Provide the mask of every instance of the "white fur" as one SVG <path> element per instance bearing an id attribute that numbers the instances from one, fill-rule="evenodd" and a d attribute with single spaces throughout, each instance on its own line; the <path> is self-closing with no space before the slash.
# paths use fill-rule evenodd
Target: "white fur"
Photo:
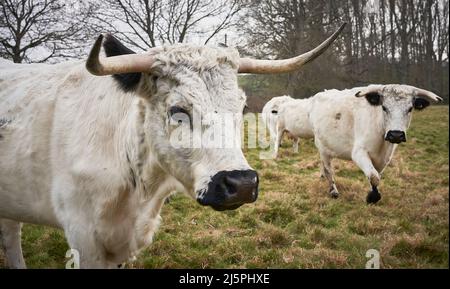
<path id="1" fill-rule="evenodd" d="M 271 140 L 274 145 L 274 157 L 277 157 L 279 147 L 284 133 L 289 133 L 290 137 L 294 139 L 293 147 L 295 152 L 298 152 L 298 146 L 300 138 L 309 139 L 314 137 L 312 129 L 309 120 L 309 114 L 312 102 L 312 98 L 302 99 L 295 99 L 288 96 L 273 97 L 264 107 L 262 113 L 263 120 L 269 129 Z M 277 111 L 277 113 L 272 113 L 273 109 Z"/>
<path id="2" fill-rule="evenodd" d="M 334 196 L 338 196 L 338 191 L 335 185 L 331 164 L 333 158 L 353 160 L 365 174 L 373 187 L 377 187 L 380 181 L 381 174 L 392 158 L 397 145 L 384 140 L 388 130 L 398 130 L 406 132 L 409 126 L 412 114 L 408 111 L 412 108 L 415 95 L 414 87 L 403 85 L 381 85 L 341 90 L 329 90 L 316 94 L 313 98 L 310 120 L 315 138 L 315 143 L 320 153 L 323 173 L 330 183 L 330 193 Z M 370 104 L 365 97 L 355 97 L 359 91 L 376 88 L 383 97 L 382 104 L 388 109 L 389 113 L 384 112 L 381 105 L 375 106 Z"/>
<path id="3" fill-rule="evenodd" d="M 293 100 L 293 98 L 287 95 L 283 95 L 285 96 L 274 97 L 265 104 L 262 110 L 262 119 L 269 131 L 271 139 L 275 140 L 276 133 L 277 121 L 279 110 L 280 105 L 284 102 L 288 101 Z M 277 113 L 272 113 L 272 111 L 277 111 Z"/>
<path id="4" fill-rule="evenodd" d="M 183 106 L 188 110 L 196 107 L 203 114 L 213 110 L 235 114 L 237 122 L 241 122 L 245 96 L 237 85 L 237 64 L 240 56 L 234 49 L 199 47 L 178 45 L 163 48 L 157 56 L 152 75 L 144 74 L 136 92 L 124 93 L 111 76 L 95 77 L 86 72 L 83 61 L 71 62 L 55 65 L 19 65 L 0 60 L 0 118 L 8 119 L 0 128 L 0 218 L 11 220 L 16 223 L 13 230 L 3 230 L 3 236 L 20 234 L 19 222 L 25 222 L 48 225 L 64 229 L 70 247 L 80 251 L 82 268 L 114 267 L 127 260 L 142 248 L 149 244 L 160 222 L 159 213 L 166 197 L 174 190 L 186 193 L 195 198 L 197 193 L 205 189 L 211 177 L 219 171 L 250 169 L 240 148 L 224 149 L 174 149 L 169 142 L 169 135 L 173 128 L 169 125 L 168 110 L 173 105 Z M 24 267 L 18 238 L 9 238 L 17 243 L 6 242 L 8 262 L 11 267 Z"/>

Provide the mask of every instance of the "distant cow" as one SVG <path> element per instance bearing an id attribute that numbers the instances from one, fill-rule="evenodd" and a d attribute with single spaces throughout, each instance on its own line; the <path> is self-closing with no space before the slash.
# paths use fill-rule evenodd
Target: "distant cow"
<path id="1" fill-rule="evenodd" d="M 315 143 L 319 151 L 322 162 L 322 170 L 330 185 L 330 193 L 332 197 L 338 197 L 339 193 L 336 187 L 331 166 L 332 157 L 349 160 L 353 160 L 364 173 L 370 182 L 371 190 L 367 197 L 367 203 L 375 203 L 380 200 L 381 196 L 377 188 L 380 181 L 380 175 L 389 163 L 398 144 L 406 141 L 406 131 L 410 124 L 413 109 L 421 110 L 427 107 L 431 101 L 437 102 L 443 99 L 431 92 L 408 85 L 371 85 L 367 87 L 360 87 L 341 91 L 331 90 L 319 93 L 314 96 L 310 116 L 310 120 L 315 136 Z"/>
<path id="2" fill-rule="evenodd" d="M 314 137 L 313 131 L 309 121 L 309 115 L 311 108 L 312 98 L 308 98 L 306 99 L 294 99 L 284 102 L 279 106 L 277 122 L 276 127 L 276 131 L 275 144 L 277 144 L 281 141 L 282 136 L 285 131 L 294 139 L 294 150 L 298 152 L 298 145 L 300 139 L 309 139 Z M 278 145 L 275 145 L 275 157 L 278 151 Z"/>
<path id="3" fill-rule="evenodd" d="M 293 98 L 287 95 L 282 96 L 274 97 L 265 104 L 262 110 L 262 119 L 264 123 L 268 129 L 271 143 L 274 143 L 277 148 L 281 143 L 282 135 L 279 141 L 277 141 L 277 121 L 279 113 L 279 108 L 281 104 L 288 101 L 293 100 Z M 295 144 L 299 141 L 293 138 L 294 140 L 294 151 L 295 149 Z"/>
<path id="4" fill-rule="evenodd" d="M 217 149 L 201 147 L 174 147 L 170 141 L 171 134 L 179 125 L 186 130 L 193 130 L 195 116 L 212 113 L 233 115 L 235 123 L 242 123 L 245 96 L 237 86 L 237 73 L 277 73 L 294 71 L 321 54 L 336 38 L 342 28 L 309 53 L 285 60 L 257 60 L 240 57 L 236 49 L 186 45 L 177 45 L 155 48 L 141 54 L 135 54 L 111 36 L 97 38 L 87 61 L 78 61 L 52 65 L 38 64 L 20 65 L 0 60 L 0 191 L 0 222 L 3 246 L 9 267 L 25 268 L 20 241 L 20 222 L 25 222 L 49 225 L 64 229 L 70 247 L 79 251 L 81 258 L 81 267 L 114 267 L 127 260 L 139 250 L 149 244 L 160 222 L 160 211 L 165 199 L 172 191 L 185 192 L 201 204 L 210 206 L 216 210 L 230 210 L 255 201 L 258 194 L 258 175 L 249 166 L 240 147 Z M 99 57 L 102 45 L 108 57 Z M 202 132 L 209 129 L 209 125 L 199 126 Z M 234 137 L 240 139 L 240 130 L 236 130 Z"/>
<path id="5" fill-rule="evenodd" d="M 263 108 L 262 115 L 264 121 L 269 130 L 271 141 L 274 145 L 274 157 L 277 157 L 278 151 L 284 134 L 287 134 L 289 138 L 293 140 L 293 146 L 294 152 L 298 152 L 298 145 L 301 138 L 306 139 L 313 138 L 313 133 L 312 128 L 309 122 L 309 114 L 311 107 L 311 98 L 305 99 L 295 99 L 289 96 L 273 97 Z"/>

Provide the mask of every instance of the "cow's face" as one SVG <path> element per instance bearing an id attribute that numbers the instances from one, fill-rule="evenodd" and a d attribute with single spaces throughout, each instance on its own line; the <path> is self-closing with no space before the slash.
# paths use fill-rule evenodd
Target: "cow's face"
<path id="1" fill-rule="evenodd" d="M 139 95 L 141 99 L 137 114 L 139 147 L 139 161 L 156 162 L 162 169 L 177 179 L 191 195 L 204 205 L 209 205 L 218 210 L 232 209 L 256 200 L 258 192 L 258 175 L 249 167 L 240 147 L 242 115 L 245 99 L 237 84 L 237 73 L 250 73 L 265 74 L 293 72 L 315 59 L 329 47 L 344 28 L 344 23 L 336 32 L 315 48 L 301 55 L 282 60 L 259 60 L 248 58 L 240 58 L 236 50 L 225 48 L 196 47 L 187 45 L 179 45 L 155 48 L 143 53 L 136 55 L 111 35 L 100 35 L 92 47 L 86 62 L 86 70 L 97 76 L 112 75 L 124 91 Z M 197 138 L 205 140 L 212 130 L 215 141 L 208 145 L 198 144 Z M 192 132 L 185 134 L 181 141 L 174 141 L 179 132 Z M 213 124 L 219 122 L 223 123 L 222 127 L 216 130 Z M 107 57 L 99 57 L 102 45 Z"/>
<path id="2" fill-rule="evenodd" d="M 202 205 L 208 205 L 217 210 L 235 209 L 243 204 L 255 201 L 258 194 L 258 177 L 256 172 L 251 169 L 244 156 L 241 147 L 241 127 L 246 99 L 245 95 L 237 86 L 237 70 L 233 58 L 239 57 L 234 50 L 222 48 L 202 48 L 196 51 L 186 51 L 186 47 L 181 46 L 161 55 L 159 65 L 153 69 L 152 74 L 142 74 L 140 94 L 145 107 L 145 118 L 144 127 L 149 145 L 160 166 L 184 185 L 186 191 Z M 171 63 L 171 59 L 176 59 L 177 63 Z"/>
<path id="3" fill-rule="evenodd" d="M 431 104 L 426 98 L 418 96 L 414 87 L 405 85 L 386 85 L 384 86 L 369 86 L 369 90 L 357 93 L 357 97 L 364 96 L 369 104 L 378 107 L 383 114 L 384 139 L 389 142 L 397 144 L 399 143 L 406 142 L 406 131 L 409 127 L 411 120 L 413 109 L 422 110 Z"/>

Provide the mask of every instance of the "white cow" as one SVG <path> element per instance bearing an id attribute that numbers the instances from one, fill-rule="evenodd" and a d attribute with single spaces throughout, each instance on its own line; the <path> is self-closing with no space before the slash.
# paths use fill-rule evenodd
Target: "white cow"
<path id="1" fill-rule="evenodd" d="M 279 146 L 283 135 L 286 131 L 294 140 L 294 151 L 297 152 L 300 139 L 309 139 L 314 137 L 313 131 L 309 121 L 309 115 L 312 103 L 312 98 L 305 99 L 294 99 L 283 102 L 279 107 L 276 126 L 275 145 L 274 153 L 276 158 Z"/>
<path id="2" fill-rule="evenodd" d="M 421 110 L 429 105 L 431 101 L 442 101 L 440 97 L 431 92 L 408 85 L 371 85 L 367 87 L 360 87 L 341 91 L 335 90 L 330 90 L 319 93 L 314 96 L 310 116 L 310 120 L 315 136 L 315 143 L 319 151 L 322 163 L 322 170 L 330 185 L 330 193 L 332 197 L 338 197 L 339 193 L 336 187 L 331 166 L 331 159 L 336 158 L 348 160 L 353 160 L 364 173 L 368 179 L 372 188 L 367 197 L 367 203 L 375 203 L 380 200 L 381 196 L 377 188 L 379 184 L 381 175 L 384 169 L 389 163 L 398 144 L 406 141 L 406 131 L 409 127 L 413 109 Z"/>
<path id="3" fill-rule="evenodd" d="M 248 164 L 240 147 L 217 149 L 201 147 L 174 147 L 171 142 L 171 134 L 180 127 L 188 131 L 196 127 L 195 115 L 230 113 L 237 123 L 241 123 L 245 97 L 237 85 L 237 73 L 278 73 L 296 70 L 325 50 L 337 36 L 342 28 L 315 49 L 306 54 L 285 60 L 256 60 L 240 57 L 235 49 L 184 45 L 178 45 L 156 48 L 142 54 L 134 54 L 111 36 L 98 38 L 86 62 L 78 61 L 52 65 L 37 64 L 19 65 L 4 61 L 0 62 L 0 192 L 0 217 L 3 246 L 9 267 L 24 268 L 20 239 L 21 222 L 49 225 L 63 229 L 70 247 L 79 251 L 81 259 L 81 267 L 114 267 L 126 261 L 140 249 L 149 244 L 160 222 L 160 211 L 166 197 L 174 190 L 187 193 L 201 204 L 210 206 L 217 210 L 235 209 L 243 204 L 255 201 L 258 193 L 258 177 Z M 199 126 L 202 133 L 210 129 L 207 123 Z M 108 57 L 99 57 L 102 44 Z M 235 130 L 234 138 L 240 140 L 240 130 Z M 98 77 L 91 74 L 112 76 Z"/>
<path id="4" fill-rule="evenodd" d="M 272 144 L 274 148 L 274 157 L 276 158 L 284 134 L 287 133 L 292 140 L 293 138 L 293 148 L 294 152 L 298 152 L 298 147 L 300 138 L 309 139 L 314 137 L 312 129 L 309 120 L 309 114 L 312 102 L 311 98 L 305 99 L 295 99 L 289 96 L 280 96 L 273 98 L 267 102 L 262 111 L 262 118 L 266 126 L 268 127 Z"/>
<path id="5" fill-rule="evenodd" d="M 274 97 L 265 104 L 262 110 L 262 119 L 265 125 L 268 129 L 271 142 L 275 144 L 275 146 L 281 146 L 281 139 L 276 144 L 277 128 L 277 121 L 279 113 L 279 108 L 281 104 L 288 101 L 293 100 L 293 98 L 287 95 L 282 96 Z M 295 142 L 294 144 L 294 150 L 295 148 Z"/>

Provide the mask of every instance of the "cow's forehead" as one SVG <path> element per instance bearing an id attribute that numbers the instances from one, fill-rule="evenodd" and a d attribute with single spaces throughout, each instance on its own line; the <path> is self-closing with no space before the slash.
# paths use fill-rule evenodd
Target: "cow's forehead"
<path id="1" fill-rule="evenodd" d="M 152 68 L 160 73 L 164 75 L 173 75 L 179 67 L 188 67 L 195 71 L 199 71 L 215 69 L 219 69 L 225 65 L 230 66 L 237 71 L 240 57 L 238 52 L 235 48 L 221 47 L 197 46 L 184 44 L 174 45 L 161 47 L 155 55 L 156 60 Z"/>
<path id="2" fill-rule="evenodd" d="M 241 111 L 246 100 L 246 95 L 235 83 L 230 85 L 227 87 L 222 85 L 212 89 L 205 89 L 205 87 L 198 89 L 185 85 L 181 85 L 173 89 L 169 95 L 167 101 L 169 105 L 179 104 L 189 107 L 195 106 L 203 111 L 234 112 Z"/>
<path id="3" fill-rule="evenodd" d="M 170 102 L 186 102 L 190 105 L 195 105 L 206 110 L 210 109 L 232 111 L 241 109 L 242 103 L 245 102 L 245 94 L 238 88 L 237 81 L 237 71 L 239 59 L 239 55 L 237 51 L 231 48 L 199 47 L 187 45 L 177 45 L 168 47 L 157 56 L 158 61 L 156 62 L 154 67 L 161 76 L 174 80 L 175 87 L 171 88 Z"/>
<path id="4" fill-rule="evenodd" d="M 382 89 L 382 93 L 385 98 L 390 100 L 393 101 L 401 102 L 408 101 L 414 96 L 414 87 L 413 87 L 406 85 L 384 85 Z"/>
<path id="5" fill-rule="evenodd" d="M 412 104 L 412 100 L 414 96 L 414 92 L 413 89 L 407 86 L 397 85 L 388 85 L 383 87 L 382 91 L 383 99 L 383 105 L 392 109 L 397 108 L 401 110 L 408 109 Z"/>

